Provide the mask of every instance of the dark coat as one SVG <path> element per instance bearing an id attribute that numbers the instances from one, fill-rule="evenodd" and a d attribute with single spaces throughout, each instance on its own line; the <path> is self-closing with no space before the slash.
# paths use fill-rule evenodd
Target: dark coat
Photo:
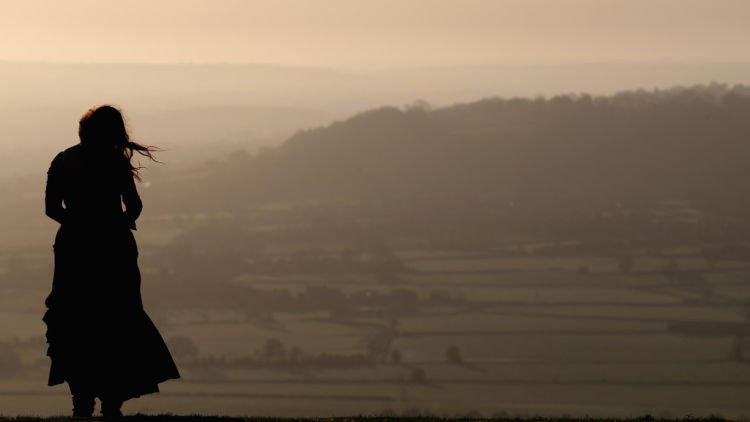
<path id="1" fill-rule="evenodd" d="M 140 290 L 141 278 L 137 262 L 138 250 L 132 231 L 142 208 L 129 163 L 122 155 L 78 145 L 57 154 L 49 169 L 45 195 L 46 214 L 61 224 L 54 242 L 55 265 L 52 290 L 45 303 L 48 309 L 43 319 L 47 326 L 48 355 L 51 359 L 49 385 L 56 385 L 66 381 L 87 389 L 97 396 L 115 396 L 126 399 L 158 391 L 157 383 L 180 377 L 177 368 L 160 334 L 143 309 Z"/>

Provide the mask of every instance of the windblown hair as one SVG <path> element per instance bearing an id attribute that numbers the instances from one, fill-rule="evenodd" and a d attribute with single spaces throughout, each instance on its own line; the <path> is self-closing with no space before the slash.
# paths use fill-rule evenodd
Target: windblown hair
<path id="1" fill-rule="evenodd" d="M 155 147 L 141 144 L 130 140 L 121 112 L 115 107 L 108 105 L 103 105 L 89 109 L 81 118 L 79 122 L 79 136 L 81 144 L 97 149 L 106 150 L 114 150 L 123 154 L 129 164 L 133 177 L 140 181 L 139 171 L 143 166 L 133 164 L 133 157 L 136 153 L 158 163 L 153 154 L 160 150 Z"/>

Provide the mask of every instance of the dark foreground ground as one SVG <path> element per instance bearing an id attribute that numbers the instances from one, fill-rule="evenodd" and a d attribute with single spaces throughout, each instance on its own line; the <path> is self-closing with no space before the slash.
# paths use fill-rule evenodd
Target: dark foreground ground
<path id="1" fill-rule="evenodd" d="M 507 422 L 575 422 L 579 421 L 592 422 L 654 422 L 659 421 L 682 422 L 728 422 L 732 420 L 719 417 L 713 417 L 666 419 L 657 418 L 647 415 L 642 417 L 630 419 L 600 418 L 570 418 L 566 417 L 554 418 L 451 418 L 429 417 L 368 417 L 364 416 L 352 417 L 324 418 L 306 418 L 302 419 L 290 418 L 254 417 L 243 418 L 193 415 L 185 416 L 163 415 L 132 415 L 118 419 L 123 422 L 144 420 L 148 421 L 189 422 L 318 422 L 369 422 L 384 421 L 431 422 L 435 421 L 446 422 L 488 421 Z M 35 422 L 40 421 L 51 422 L 72 420 L 72 418 L 64 416 L 46 418 L 30 417 L 0 417 L 0 422 L 14 421 L 19 422 Z M 75 420 L 103 420 L 95 417 L 90 419 L 75 418 Z"/>

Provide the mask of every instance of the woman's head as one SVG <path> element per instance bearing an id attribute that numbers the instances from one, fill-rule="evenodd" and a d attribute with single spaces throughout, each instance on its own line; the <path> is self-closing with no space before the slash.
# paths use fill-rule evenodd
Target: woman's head
<path id="1" fill-rule="evenodd" d="M 108 105 L 102 105 L 90 109 L 84 113 L 79 122 L 79 136 L 81 144 L 96 149 L 115 151 L 122 153 L 130 165 L 133 176 L 139 179 L 139 171 L 141 167 L 132 165 L 132 158 L 135 152 L 156 162 L 152 153 L 159 149 L 131 141 L 121 112 L 115 107 Z"/>
<path id="2" fill-rule="evenodd" d="M 79 122 L 79 137 L 82 144 L 93 147 L 102 148 L 113 148 L 117 149 L 124 148 L 129 141 L 129 138 L 121 112 L 117 109 L 108 105 L 104 105 L 89 109 L 81 118 Z"/>

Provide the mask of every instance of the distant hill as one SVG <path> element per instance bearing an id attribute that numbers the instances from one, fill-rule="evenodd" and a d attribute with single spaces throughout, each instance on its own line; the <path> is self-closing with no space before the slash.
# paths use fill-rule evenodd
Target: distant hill
<path id="1" fill-rule="evenodd" d="M 748 87 L 715 85 L 656 91 L 630 91 L 608 97 L 560 96 L 547 99 L 489 99 L 432 110 L 424 104 L 405 108 L 386 107 L 368 111 L 325 127 L 299 132 L 280 146 L 255 155 L 238 153 L 208 169 L 185 189 L 204 193 L 213 201 L 201 201 L 201 206 L 239 207 L 271 201 L 352 201 L 384 206 L 413 206 L 420 209 L 436 204 L 450 204 L 454 208 L 509 207 L 553 215 L 596 212 L 616 206 L 649 207 L 666 200 L 686 201 L 705 212 L 743 216 L 750 201 L 750 99 Z"/>
<path id="2" fill-rule="evenodd" d="M 23 157 L 0 168 L 0 177 L 33 173 L 34 169 L 46 166 L 51 155 L 76 140 L 77 120 L 85 110 L 95 104 L 111 103 L 123 108 L 137 139 L 176 151 L 187 144 L 179 154 L 184 157 L 197 144 L 213 145 L 219 141 L 239 145 L 275 145 L 298 129 L 322 125 L 360 111 L 383 105 L 404 105 L 420 98 L 441 106 L 478 99 L 485 96 L 522 97 L 586 92 L 604 96 L 632 87 L 668 87 L 676 84 L 689 85 L 717 80 L 735 83 L 750 83 L 750 63 L 702 64 L 678 63 L 589 63 L 550 65 L 507 65 L 451 66 L 383 69 L 345 69 L 283 66 L 263 64 L 175 64 L 10 62 L 0 60 L 0 122 L 4 135 L 0 140 L 0 153 Z"/>

